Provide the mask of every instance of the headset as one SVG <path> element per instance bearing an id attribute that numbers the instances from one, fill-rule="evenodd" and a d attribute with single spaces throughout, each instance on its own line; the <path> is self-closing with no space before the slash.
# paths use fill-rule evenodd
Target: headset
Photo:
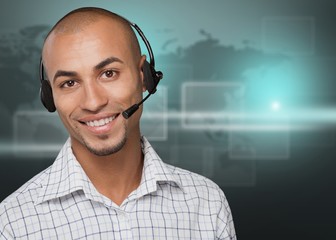
<path id="1" fill-rule="evenodd" d="M 158 84 L 163 77 L 163 72 L 155 70 L 155 61 L 152 49 L 149 42 L 140 28 L 136 24 L 117 14 L 115 14 L 126 21 L 138 33 L 145 45 L 149 54 L 150 61 L 149 62 L 146 60 L 142 68 L 144 76 L 144 80 L 146 88 L 149 94 L 139 102 L 130 107 L 121 113 L 126 120 L 133 115 L 138 109 L 140 105 L 144 103 L 150 96 L 156 92 Z M 46 109 L 50 112 L 56 112 L 56 107 L 54 103 L 52 89 L 50 83 L 47 79 L 43 79 L 45 75 L 42 57 L 40 59 L 39 71 L 40 85 L 40 98 L 42 103 Z"/>

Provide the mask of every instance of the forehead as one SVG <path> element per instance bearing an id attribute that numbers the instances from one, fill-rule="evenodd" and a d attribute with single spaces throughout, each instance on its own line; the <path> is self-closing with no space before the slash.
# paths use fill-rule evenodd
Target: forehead
<path id="1" fill-rule="evenodd" d="M 108 19 L 101 19 L 89 24 L 83 28 L 77 29 L 77 31 L 63 31 L 59 32 L 55 31 L 50 34 L 46 40 L 43 49 L 43 60 L 48 69 L 51 65 L 65 63 L 70 60 L 75 61 L 79 61 L 83 59 L 90 59 L 99 61 L 99 58 L 104 58 L 114 56 L 128 61 L 133 58 L 133 54 L 128 29 L 125 29 L 125 26 L 119 22 Z"/>

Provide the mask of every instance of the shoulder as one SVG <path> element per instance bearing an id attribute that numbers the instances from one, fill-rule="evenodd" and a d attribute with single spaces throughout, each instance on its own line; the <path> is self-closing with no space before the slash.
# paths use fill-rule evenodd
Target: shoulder
<path id="1" fill-rule="evenodd" d="M 234 227 L 233 223 L 231 210 L 227 199 L 222 189 L 214 182 L 208 178 L 199 174 L 193 172 L 169 165 L 167 166 L 178 181 L 180 186 L 184 193 L 183 199 L 187 202 L 189 206 L 192 205 L 197 206 L 198 213 L 204 216 L 211 216 L 214 218 L 213 221 L 216 222 L 217 229 L 221 234 L 225 234 L 229 232 L 234 235 Z"/>
<path id="2" fill-rule="evenodd" d="M 204 200 L 216 202 L 220 205 L 226 201 L 225 195 L 220 187 L 214 182 L 208 178 L 199 174 L 177 167 L 167 164 L 166 165 L 171 172 L 179 183 L 185 193 L 190 195 L 193 197 L 198 197 Z"/>
<path id="3" fill-rule="evenodd" d="M 49 173 L 49 167 L 35 176 L 10 195 L 0 203 L 0 238 L 4 237 L 5 239 L 13 237 L 15 231 L 13 230 L 14 226 L 19 226 L 24 219 L 30 214 L 34 211 L 34 203 L 38 196 L 39 190 L 42 186 L 42 183 L 46 177 Z"/>
<path id="4" fill-rule="evenodd" d="M 11 207 L 13 208 L 27 204 L 35 202 L 43 186 L 50 184 L 50 177 L 60 172 L 64 168 L 64 155 L 67 155 L 70 147 L 69 141 L 67 141 L 59 153 L 52 165 L 42 171 L 33 177 L 24 184 L 0 203 L 0 217 L 4 209 L 8 209 Z"/>
<path id="5" fill-rule="evenodd" d="M 0 218 L 2 219 L 5 214 L 6 216 L 6 212 L 12 211 L 16 211 L 21 208 L 22 208 L 26 205 L 33 204 L 36 199 L 38 195 L 39 189 L 41 189 L 42 185 L 42 183 L 46 177 L 47 176 L 49 175 L 50 167 L 36 175 L 19 188 L 0 203 Z"/>
<path id="6" fill-rule="evenodd" d="M 233 221 L 232 214 L 229 204 L 224 193 L 220 187 L 210 179 L 196 173 L 191 172 L 180 168 L 169 165 L 167 165 L 176 178 L 178 178 L 182 188 L 185 193 L 188 197 L 186 199 L 188 203 L 192 202 L 197 204 L 198 208 L 198 212 L 203 216 L 213 216 L 215 220 L 213 220 L 214 225 L 216 225 L 216 233 L 218 239 L 236 239 L 235 230 Z"/>
<path id="7" fill-rule="evenodd" d="M 25 220 L 27 217 L 36 216 L 35 205 L 34 203 L 38 197 L 39 191 L 42 187 L 42 184 L 48 175 L 50 170 L 50 167 L 35 176 L 10 195 L 0 203 L 0 238 L 9 239 L 13 239 L 15 234 L 17 230 L 25 226 Z"/>

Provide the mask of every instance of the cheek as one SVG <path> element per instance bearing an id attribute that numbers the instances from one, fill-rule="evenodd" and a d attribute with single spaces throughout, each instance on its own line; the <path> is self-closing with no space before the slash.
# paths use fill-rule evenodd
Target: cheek
<path id="1" fill-rule="evenodd" d="M 55 105 L 57 110 L 64 115 L 69 115 L 79 104 L 81 100 L 80 93 L 80 91 L 68 92 L 63 92 L 59 89 L 55 88 L 53 90 L 53 96 Z"/>
<path id="2" fill-rule="evenodd" d="M 56 104 L 57 112 L 58 114 L 60 119 L 65 127 L 66 127 L 69 125 L 68 121 L 69 123 L 68 117 L 67 110 L 62 107 L 63 106 L 58 105 L 58 107 Z"/>
<path id="3" fill-rule="evenodd" d="M 122 102 L 129 103 L 134 103 L 138 101 L 141 101 L 142 97 L 143 88 L 141 83 L 136 81 L 131 81 L 127 84 L 123 83 L 117 88 L 111 89 L 110 92 L 110 98 L 113 102 L 113 99 L 118 100 Z"/>
<path id="4" fill-rule="evenodd" d="M 76 98 L 72 97 L 64 96 L 55 96 L 54 98 L 54 102 L 59 116 L 63 123 L 66 125 L 67 120 L 72 113 L 75 107 L 76 103 Z"/>
<path id="5" fill-rule="evenodd" d="M 56 97 L 54 97 L 54 102 L 57 110 L 60 116 L 62 116 L 66 115 L 67 109 L 65 102 L 67 100 L 63 98 L 63 101 L 59 101 L 61 100 Z"/>

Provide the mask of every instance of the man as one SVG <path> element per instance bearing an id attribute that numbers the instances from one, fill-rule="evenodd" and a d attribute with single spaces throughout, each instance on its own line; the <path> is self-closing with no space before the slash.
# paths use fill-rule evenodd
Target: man
<path id="1" fill-rule="evenodd" d="M 0 239 L 236 239 L 231 212 L 226 199 L 220 188 L 210 180 L 188 171 L 173 167 L 162 162 L 145 137 L 141 137 L 139 124 L 142 107 L 126 120 L 121 113 L 134 104 L 140 102 L 146 87 L 144 73 L 145 56 L 141 56 L 139 44 L 133 31 L 126 20 L 106 10 L 94 8 L 82 8 L 69 13 L 56 24 L 46 38 L 42 53 L 43 64 L 52 91 L 53 101 L 59 115 L 70 136 L 52 166 L 40 173 L 3 201 L 0 206 Z"/>

